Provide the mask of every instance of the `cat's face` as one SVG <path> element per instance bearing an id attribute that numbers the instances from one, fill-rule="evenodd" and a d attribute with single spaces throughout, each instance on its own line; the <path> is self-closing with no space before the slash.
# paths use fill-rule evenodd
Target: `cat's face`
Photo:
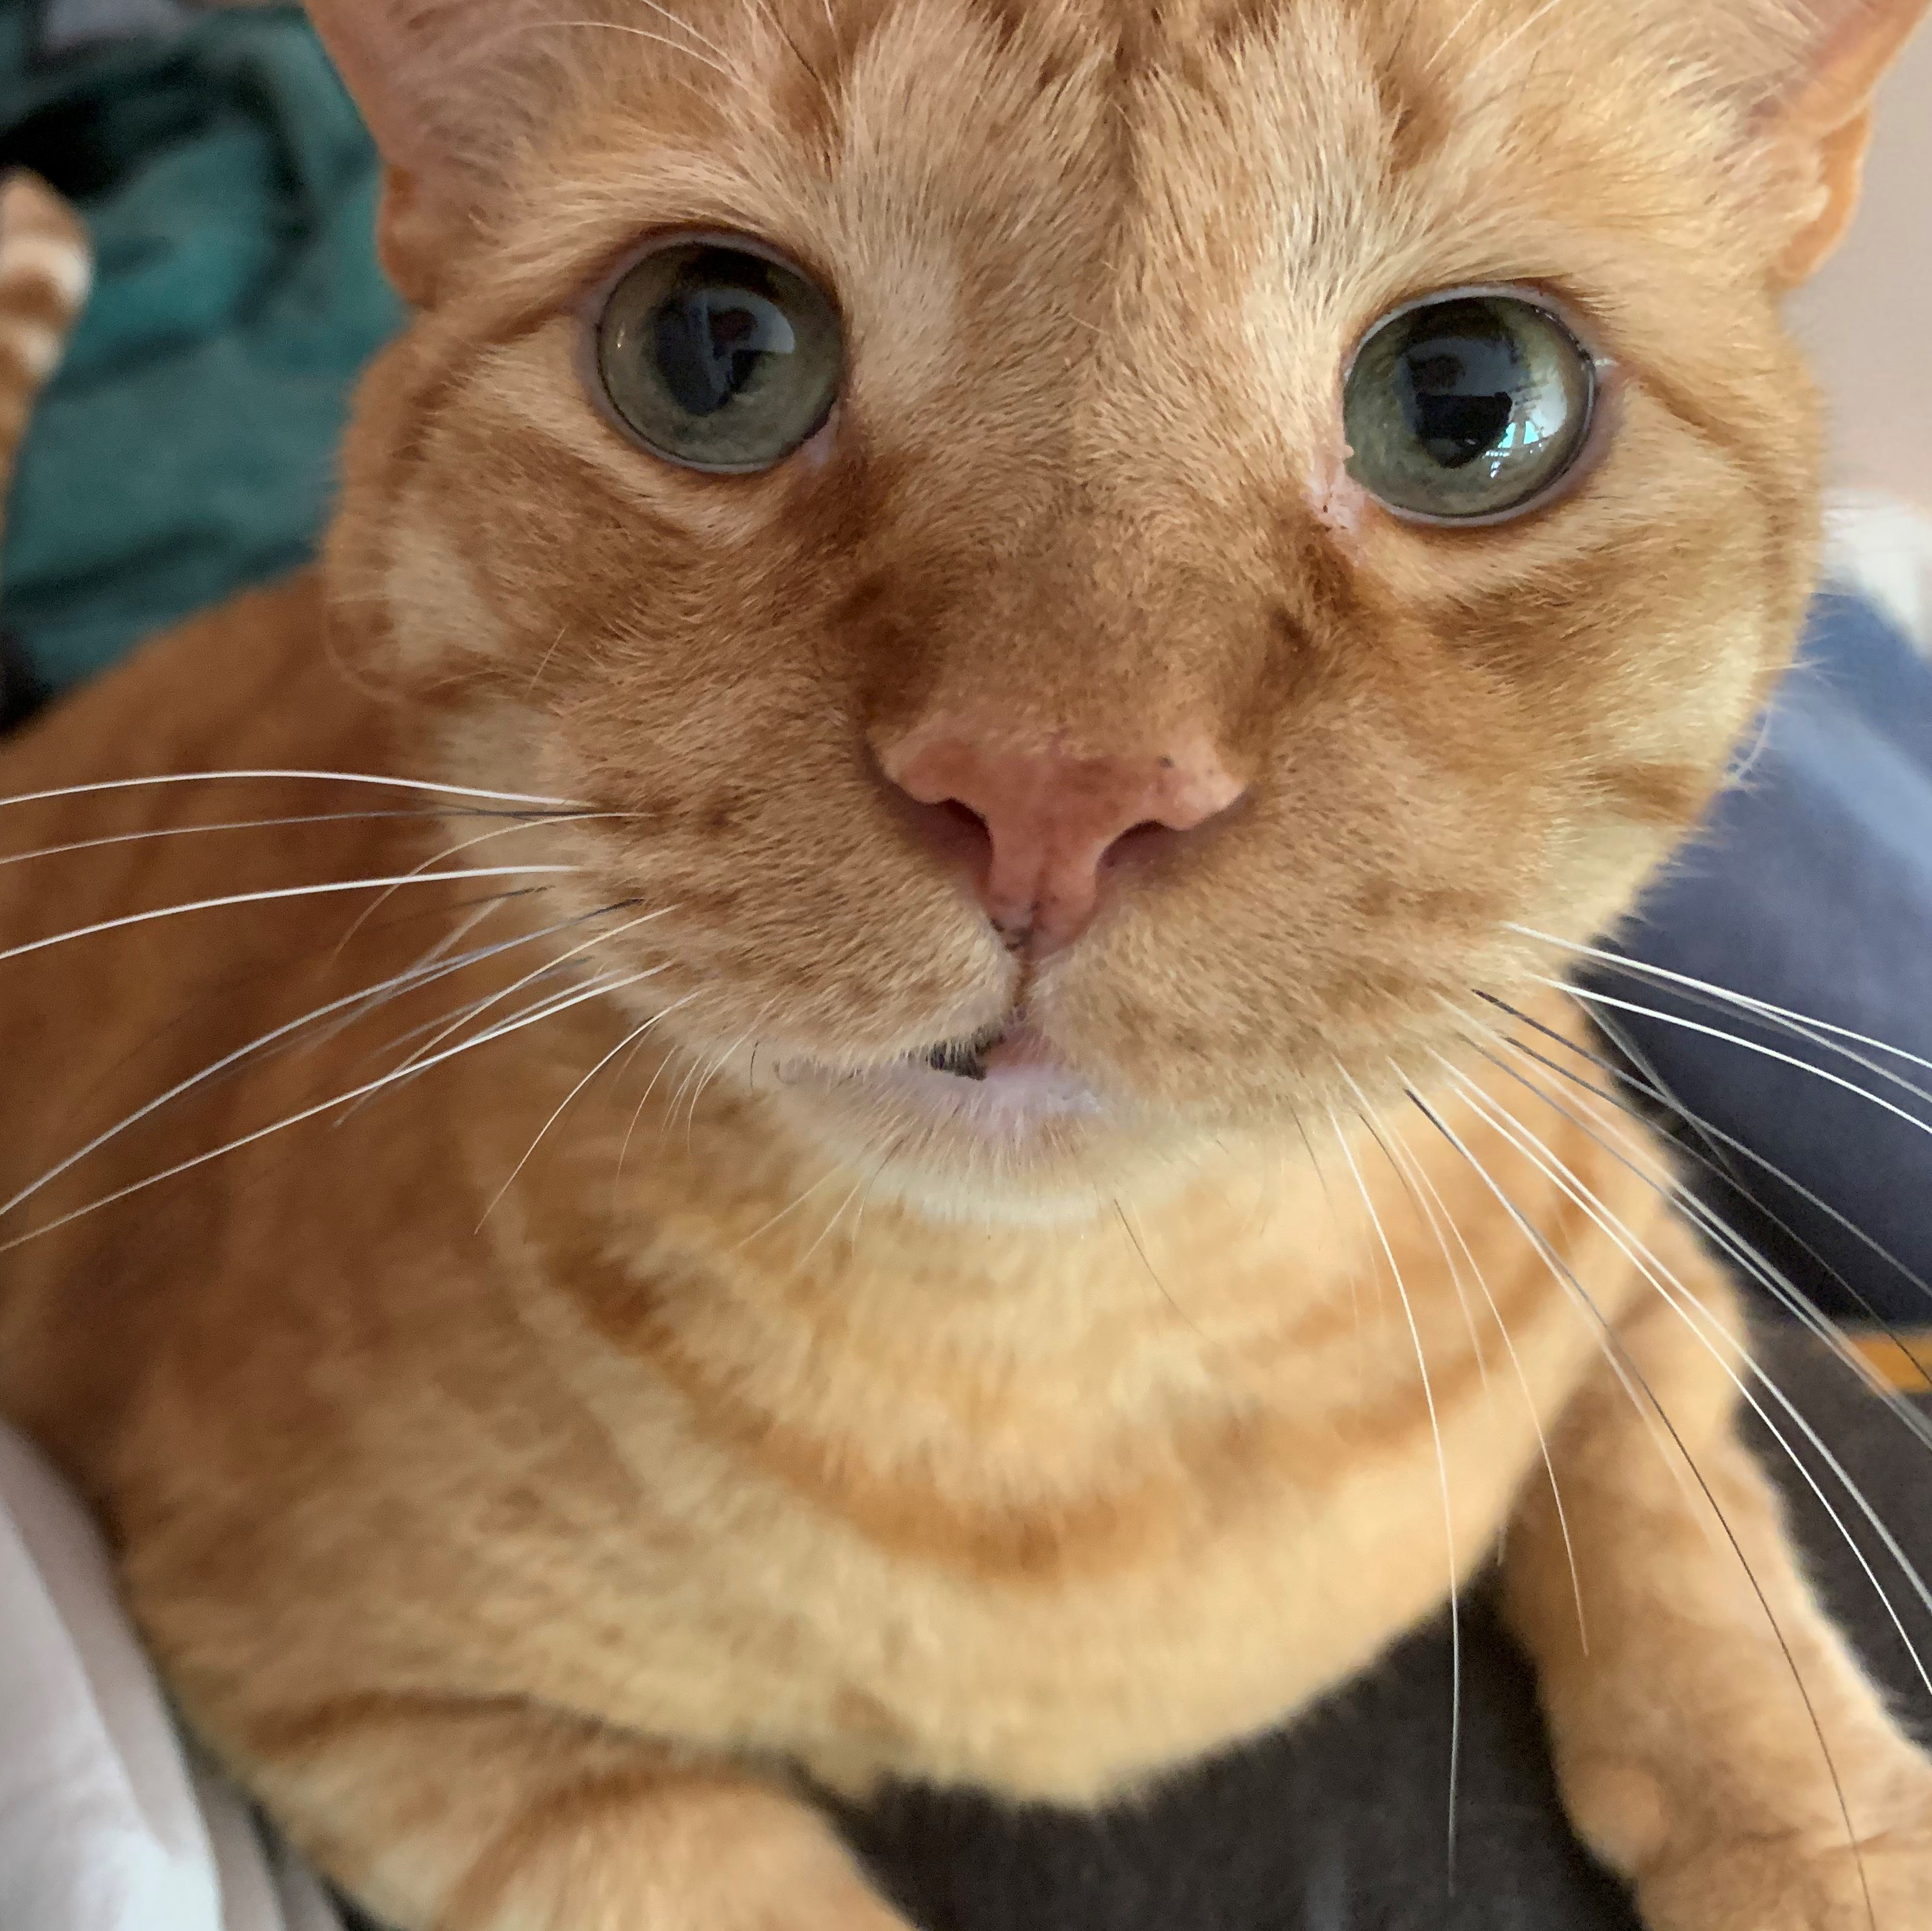
<path id="1" fill-rule="evenodd" d="M 1743 76 L 1696 67 L 1751 10 L 1582 1 L 1339 0 L 1170 7 L 1086 0 L 681 0 L 679 23 L 640 5 L 518 10 L 484 63 L 496 88 L 525 88 L 524 130 L 425 280 L 435 298 L 364 397 L 334 566 L 374 627 L 381 673 L 433 696 L 439 753 L 469 775 L 622 814 L 557 829 L 577 908 L 634 900 L 662 915 L 620 943 L 678 1039 L 758 1086 L 795 1128 L 878 1160 L 886 1185 L 978 1207 L 1088 1200 L 1200 1139 L 1311 1117 L 1427 1070 L 1480 990 L 1513 994 L 1556 958 L 1510 928 L 1585 937 L 1615 916 L 1696 817 L 1788 650 L 1812 567 L 1810 391 L 1774 319 L 1774 265 L 1798 223 Z M 749 374 L 766 387 L 718 429 L 692 385 Z M 1472 301 L 1404 322 L 1357 355 L 1383 317 L 1460 289 Z M 750 463 L 737 474 L 684 466 L 664 451 Z"/>

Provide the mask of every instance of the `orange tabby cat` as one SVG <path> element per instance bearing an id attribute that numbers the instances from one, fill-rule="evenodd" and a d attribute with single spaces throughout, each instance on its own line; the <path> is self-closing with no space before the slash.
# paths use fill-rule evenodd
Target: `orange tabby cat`
<path id="1" fill-rule="evenodd" d="M 883 1931 L 895 1924 L 794 1780 L 858 1792 L 890 1774 L 1092 1800 L 1295 1711 L 1430 1613 L 1498 1546 L 1574 1819 L 1659 1931 L 1913 1931 L 1932 1906 L 1932 1767 L 1906 1743 L 1808 1592 L 1767 1485 L 1732 1432 L 1744 1357 L 1732 1289 L 1667 1202 L 1664 1159 L 1583 1093 L 1550 1105 L 1484 993 L 1581 1036 L 1554 982 L 1694 822 L 1786 657 L 1814 577 L 1815 422 L 1776 307 L 1849 217 L 1871 84 L 1922 0 L 334 0 L 315 10 L 388 157 L 386 259 L 420 314 L 364 388 L 326 569 L 190 625 L 53 714 L 0 763 L 4 810 L 0 1396 L 88 1489 L 119 1543 L 131 1600 L 192 1724 L 333 1875 L 407 1931 Z"/>

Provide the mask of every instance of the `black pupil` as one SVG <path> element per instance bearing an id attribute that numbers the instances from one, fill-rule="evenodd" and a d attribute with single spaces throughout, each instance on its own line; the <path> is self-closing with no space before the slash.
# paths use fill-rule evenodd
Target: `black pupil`
<path id="1" fill-rule="evenodd" d="M 656 356 L 663 382 L 679 406 L 692 415 L 707 416 L 716 412 L 752 383 L 767 356 L 795 353 L 798 345 L 793 325 L 776 301 L 744 283 L 755 271 L 748 263 L 736 273 L 700 262 L 684 282 L 659 306 L 653 318 Z"/>
<path id="2" fill-rule="evenodd" d="M 1417 318 L 1416 332 L 1397 364 L 1396 388 L 1409 430 L 1432 460 L 1445 469 L 1460 469 L 1496 450 L 1507 441 L 1526 379 L 1520 351 L 1506 325 L 1489 310 L 1470 303 L 1439 309 Z"/>

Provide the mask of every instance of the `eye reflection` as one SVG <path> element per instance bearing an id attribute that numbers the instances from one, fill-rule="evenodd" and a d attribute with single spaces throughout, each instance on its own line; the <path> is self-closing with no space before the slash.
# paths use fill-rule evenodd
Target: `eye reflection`
<path id="1" fill-rule="evenodd" d="M 1514 295 L 1477 294 L 1449 295 L 1400 311 L 1370 333 L 1350 371 L 1344 402 L 1351 476 L 1390 508 L 1430 520 L 1488 519 L 1526 510 L 1542 499 L 1573 464 L 1586 439 L 1594 400 L 1594 364 L 1562 322 L 1546 309 Z"/>
<path id="2" fill-rule="evenodd" d="M 672 242 L 646 253 L 615 286 L 596 326 L 596 374 L 613 411 L 649 451 L 683 467 L 725 472 L 754 471 L 772 467 L 807 440 L 826 419 L 842 376 L 843 346 L 839 320 L 828 298 L 796 271 L 758 253 L 710 242 Z"/>

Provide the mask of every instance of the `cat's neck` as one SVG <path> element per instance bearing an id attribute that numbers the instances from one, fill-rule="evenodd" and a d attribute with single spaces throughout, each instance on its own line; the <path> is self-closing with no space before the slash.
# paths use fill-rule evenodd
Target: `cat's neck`
<path id="1" fill-rule="evenodd" d="M 1088 1216 L 1050 1226 L 947 1222 L 866 1189 L 868 1169 L 814 1150 L 746 1096 L 717 1093 L 631 1126 L 635 1102 L 586 1108 L 502 1197 L 487 1222 L 527 1333 L 618 1453 L 644 1468 L 673 1429 L 900 1543 L 970 1531 L 999 1544 L 987 1559 L 1024 1567 L 1030 1549 L 999 1540 L 1078 1518 L 1081 1546 L 1104 1546 L 1122 1493 L 1166 1492 L 1178 1523 L 1208 1489 L 1233 1494 L 1255 1479 L 1316 1480 L 1348 1442 L 1379 1441 L 1392 1414 L 1412 1423 L 1429 1408 L 1418 1362 L 1448 1392 L 1510 1354 L 1505 1331 L 1546 1334 L 1545 1308 L 1565 1292 L 1533 1238 L 1512 1234 L 1458 1266 L 1451 1246 L 1496 1223 L 1498 1195 L 1531 1226 L 1556 1225 L 1572 1211 L 1550 1162 L 1633 1216 L 1647 1209 L 1646 1187 L 1587 1135 L 1556 1117 L 1524 1125 L 1521 1086 L 1493 1067 L 1465 1105 L 1424 1087 L 1454 1141 L 1406 1105 L 1310 1138 L 1214 1141 L 1166 1188 L 1100 1201 Z M 506 1105 L 497 1062 L 494 1103 L 472 1109 L 473 1170 L 496 1187 L 570 1085 L 551 1038 L 541 1087 Z M 610 1042 L 595 1038 L 566 1057 L 591 1066 Z M 1582 1318 L 1565 1307 L 1554 1330 L 1573 1339 Z"/>
<path id="2" fill-rule="evenodd" d="M 1315 1295 L 1360 1261 L 1362 1208 L 1343 1205 L 1349 1159 L 1336 1149 L 1331 1174 L 1300 1135 L 1220 1137 L 1133 1184 L 1042 1213 L 953 1214 L 931 1210 L 880 1186 L 878 1164 L 815 1147 L 752 1096 L 715 1093 L 688 1114 L 682 1105 L 647 1108 L 642 1119 L 620 1102 L 584 1120 L 531 1202 L 530 1219 L 575 1249 L 591 1243 L 655 1297 L 676 1299 L 680 1281 L 748 1318 L 800 1321 L 850 1336 L 876 1327 L 964 1357 L 1090 1348 L 1096 1333 L 1124 1336 L 1144 1327 L 1199 1332 L 1246 1320 L 1255 1293 L 1277 1309 L 1286 1282 Z"/>
<path id="3" fill-rule="evenodd" d="M 788 1441 L 784 1465 L 944 1471 L 963 1496 L 1046 1486 L 1070 1495 L 1102 1491 L 1126 1468 L 1208 1429 L 1214 1438 L 1259 1407 L 1325 1411 L 1341 1382 L 1410 1351 L 1399 1324 L 1382 1349 L 1364 1333 L 1400 1318 L 1354 1171 L 1400 1244 L 1401 1182 L 1352 1145 L 1311 1159 L 1307 1141 L 1220 1140 L 1162 1187 L 1099 1201 L 1090 1214 L 1046 1225 L 939 1220 L 894 1198 L 866 1196 L 868 1168 L 815 1153 L 743 1097 L 723 1096 L 632 1135 L 628 1109 L 614 1107 L 604 1129 L 582 1124 L 544 1186 L 520 1190 L 492 1222 L 509 1246 L 530 1319 L 618 1441 L 667 1382 L 706 1429 L 752 1454 Z M 1442 1309 L 1423 1308 L 1420 1319 L 1441 1327 Z"/>

